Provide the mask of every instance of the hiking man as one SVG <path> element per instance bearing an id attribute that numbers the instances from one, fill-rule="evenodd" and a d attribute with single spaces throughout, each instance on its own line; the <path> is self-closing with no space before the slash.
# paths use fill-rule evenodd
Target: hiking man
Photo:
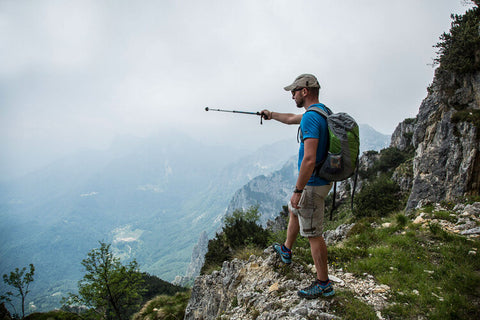
<path id="1" fill-rule="evenodd" d="M 290 215 L 285 244 L 274 243 L 273 248 L 284 263 L 290 264 L 292 257 L 292 248 L 299 232 L 303 237 L 308 237 L 311 249 L 311 253 L 317 272 L 317 279 L 308 287 L 297 292 L 300 297 L 311 299 L 323 296 L 331 296 L 336 294 L 328 277 L 327 258 L 327 248 L 323 236 L 323 222 L 325 199 L 332 186 L 330 182 L 314 175 L 315 165 L 324 159 L 328 146 L 328 129 L 326 119 L 316 112 L 305 112 L 312 106 L 320 107 L 328 113 L 330 112 L 323 104 L 319 103 L 319 94 L 320 86 L 315 76 L 310 74 L 302 74 L 296 78 L 292 84 L 283 89 L 290 91 L 297 107 L 306 109 L 304 114 L 282 113 L 267 110 L 263 110 L 262 114 L 265 120 L 275 120 L 287 124 L 300 124 L 299 134 L 302 136 L 299 150 L 298 167 L 299 172 L 296 184 L 288 206 Z"/>

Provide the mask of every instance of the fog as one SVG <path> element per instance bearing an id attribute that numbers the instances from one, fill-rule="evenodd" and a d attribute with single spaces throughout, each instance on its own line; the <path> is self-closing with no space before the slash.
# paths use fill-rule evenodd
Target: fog
<path id="1" fill-rule="evenodd" d="M 258 116 L 205 112 L 205 107 L 251 111 L 259 111 L 265 108 L 279 112 L 298 112 L 289 93 L 282 89 L 302 73 L 316 74 L 322 86 L 320 100 L 336 111 L 347 111 L 361 123 L 368 124 L 382 133 L 390 134 L 403 119 L 415 116 L 435 73 L 432 64 L 439 36 L 450 28 L 450 13 L 464 13 L 471 5 L 461 0 L 353 1 L 274 0 L 266 1 L 171 1 L 79 1 L 44 0 L 40 1 L 1 0 L 0 5 L 0 138 L 0 176 L 7 178 L 26 173 L 61 157 L 89 148 L 107 148 L 115 138 L 129 135 L 144 137 L 163 131 L 173 140 L 177 132 L 183 132 L 205 143 L 213 145 L 232 145 L 251 150 L 271 142 L 294 137 L 297 129 L 269 121 L 261 125 Z"/>

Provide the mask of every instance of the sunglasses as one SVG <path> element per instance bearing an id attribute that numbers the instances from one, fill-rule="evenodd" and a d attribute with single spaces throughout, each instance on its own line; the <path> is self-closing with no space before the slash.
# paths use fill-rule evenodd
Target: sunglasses
<path id="1" fill-rule="evenodd" d="M 295 94 L 295 92 L 303 90 L 305 88 L 297 88 L 295 90 L 294 88 L 291 92 L 293 97 Z"/>

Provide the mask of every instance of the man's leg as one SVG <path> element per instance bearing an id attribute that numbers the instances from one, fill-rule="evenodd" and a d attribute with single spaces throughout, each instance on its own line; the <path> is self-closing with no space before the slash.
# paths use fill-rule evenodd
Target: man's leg
<path id="1" fill-rule="evenodd" d="M 289 249 L 291 250 L 296 239 L 298 235 L 300 228 L 299 223 L 298 216 L 294 214 L 290 211 L 290 217 L 288 226 L 287 231 L 287 237 L 285 242 L 285 246 Z"/>
<path id="2" fill-rule="evenodd" d="M 327 253 L 327 248 L 323 236 L 318 236 L 320 237 L 309 238 L 310 248 L 311 246 L 311 252 L 317 272 L 317 279 L 324 281 L 328 281 Z"/>
<path id="3" fill-rule="evenodd" d="M 327 257 L 327 250 L 325 242 L 322 236 L 317 237 L 310 237 L 309 240 L 312 254 L 317 272 L 317 279 L 309 286 L 303 289 L 298 291 L 298 295 L 303 298 L 312 299 L 320 297 L 329 297 L 335 295 L 335 291 L 332 284 L 328 278 Z"/>
<path id="4" fill-rule="evenodd" d="M 287 231 L 287 237 L 285 243 L 282 245 L 278 243 L 274 243 L 272 247 L 274 250 L 284 263 L 289 264 L 292 262 L 292 254 L 291 250 L 296 239 L 300 229 L 298 216 L 294 215 L 290 209 L 290 217 L 288 226 Z"/>

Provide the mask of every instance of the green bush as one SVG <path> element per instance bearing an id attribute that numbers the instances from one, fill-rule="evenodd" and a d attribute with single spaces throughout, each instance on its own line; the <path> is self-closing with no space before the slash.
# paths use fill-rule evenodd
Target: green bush
<path id="1" fill-rule="evenodd" d="M 374 163 L 372 167 L 365 171 L 359 171 L 360 178 L 375 179 L 379 173 L 387 173 L 391 174 L 395 168 L 396 168 L 407 160 L 413 158 L 414 152 L 413 148 L 408 150 L 402 151 L 397 148 L 393 147 L 388 147 L 380 151 L 380 156 L 378 160 Z"/>
<path id="2" fill-rule="evenodd" d="M 400 191 L 400 187 L 393 181 L 385 176 L 381 176 L 372 182 L 366 184 L 355 197 L 354 201 L 355 205 L 354 215 L 358 218 L 365 217 L 377 217 L 384 216 L 393 211 L 401 209 L 403 202 L 403 196 Z"/>
<path id="3" fill-rule="evenodd" d="M 238 219 L 231 225 L 223 229 L 226 237 L 227 244 L 230 248 L 235 249 L 241 248 L 246 245 L 255 245 L 263 247 L 267 245 L 268 232 L 254 222 L 246 221 Z"/>
<path id="4" fill-rule="evenodd" d="M 205 255 L 204 265 L 203 265 L 201 270 L 201 274 L 205 274 L 210 272 L 214 269 L 218 269 L 224 261 L 232 259 L 232 252 L 224 239 L 224 233 L 217 233 L 215 239 L 209 240 L 207 253 Z"/>
<path id="5" fill-rule="evenodd" d="M 200 274 L 204 274 L 215 269 L 219 269 L 223 262 L 227 260 L 231 260 L 236 250 L 240 250 L 246 246 L 258 247 L 263 248 L 268 245 L 269 232 L 256 223 L 261 215 L 258 212 L 258 206 L 253 206 L 246 211 L 236 210 L 230 215 L 226 216 L 224 220 L 225 224 L 221 233 L 217 233 L 215 238 L 209 241 L 208 246 L 208 250 L 205 256 L 205 261 Z"/>

